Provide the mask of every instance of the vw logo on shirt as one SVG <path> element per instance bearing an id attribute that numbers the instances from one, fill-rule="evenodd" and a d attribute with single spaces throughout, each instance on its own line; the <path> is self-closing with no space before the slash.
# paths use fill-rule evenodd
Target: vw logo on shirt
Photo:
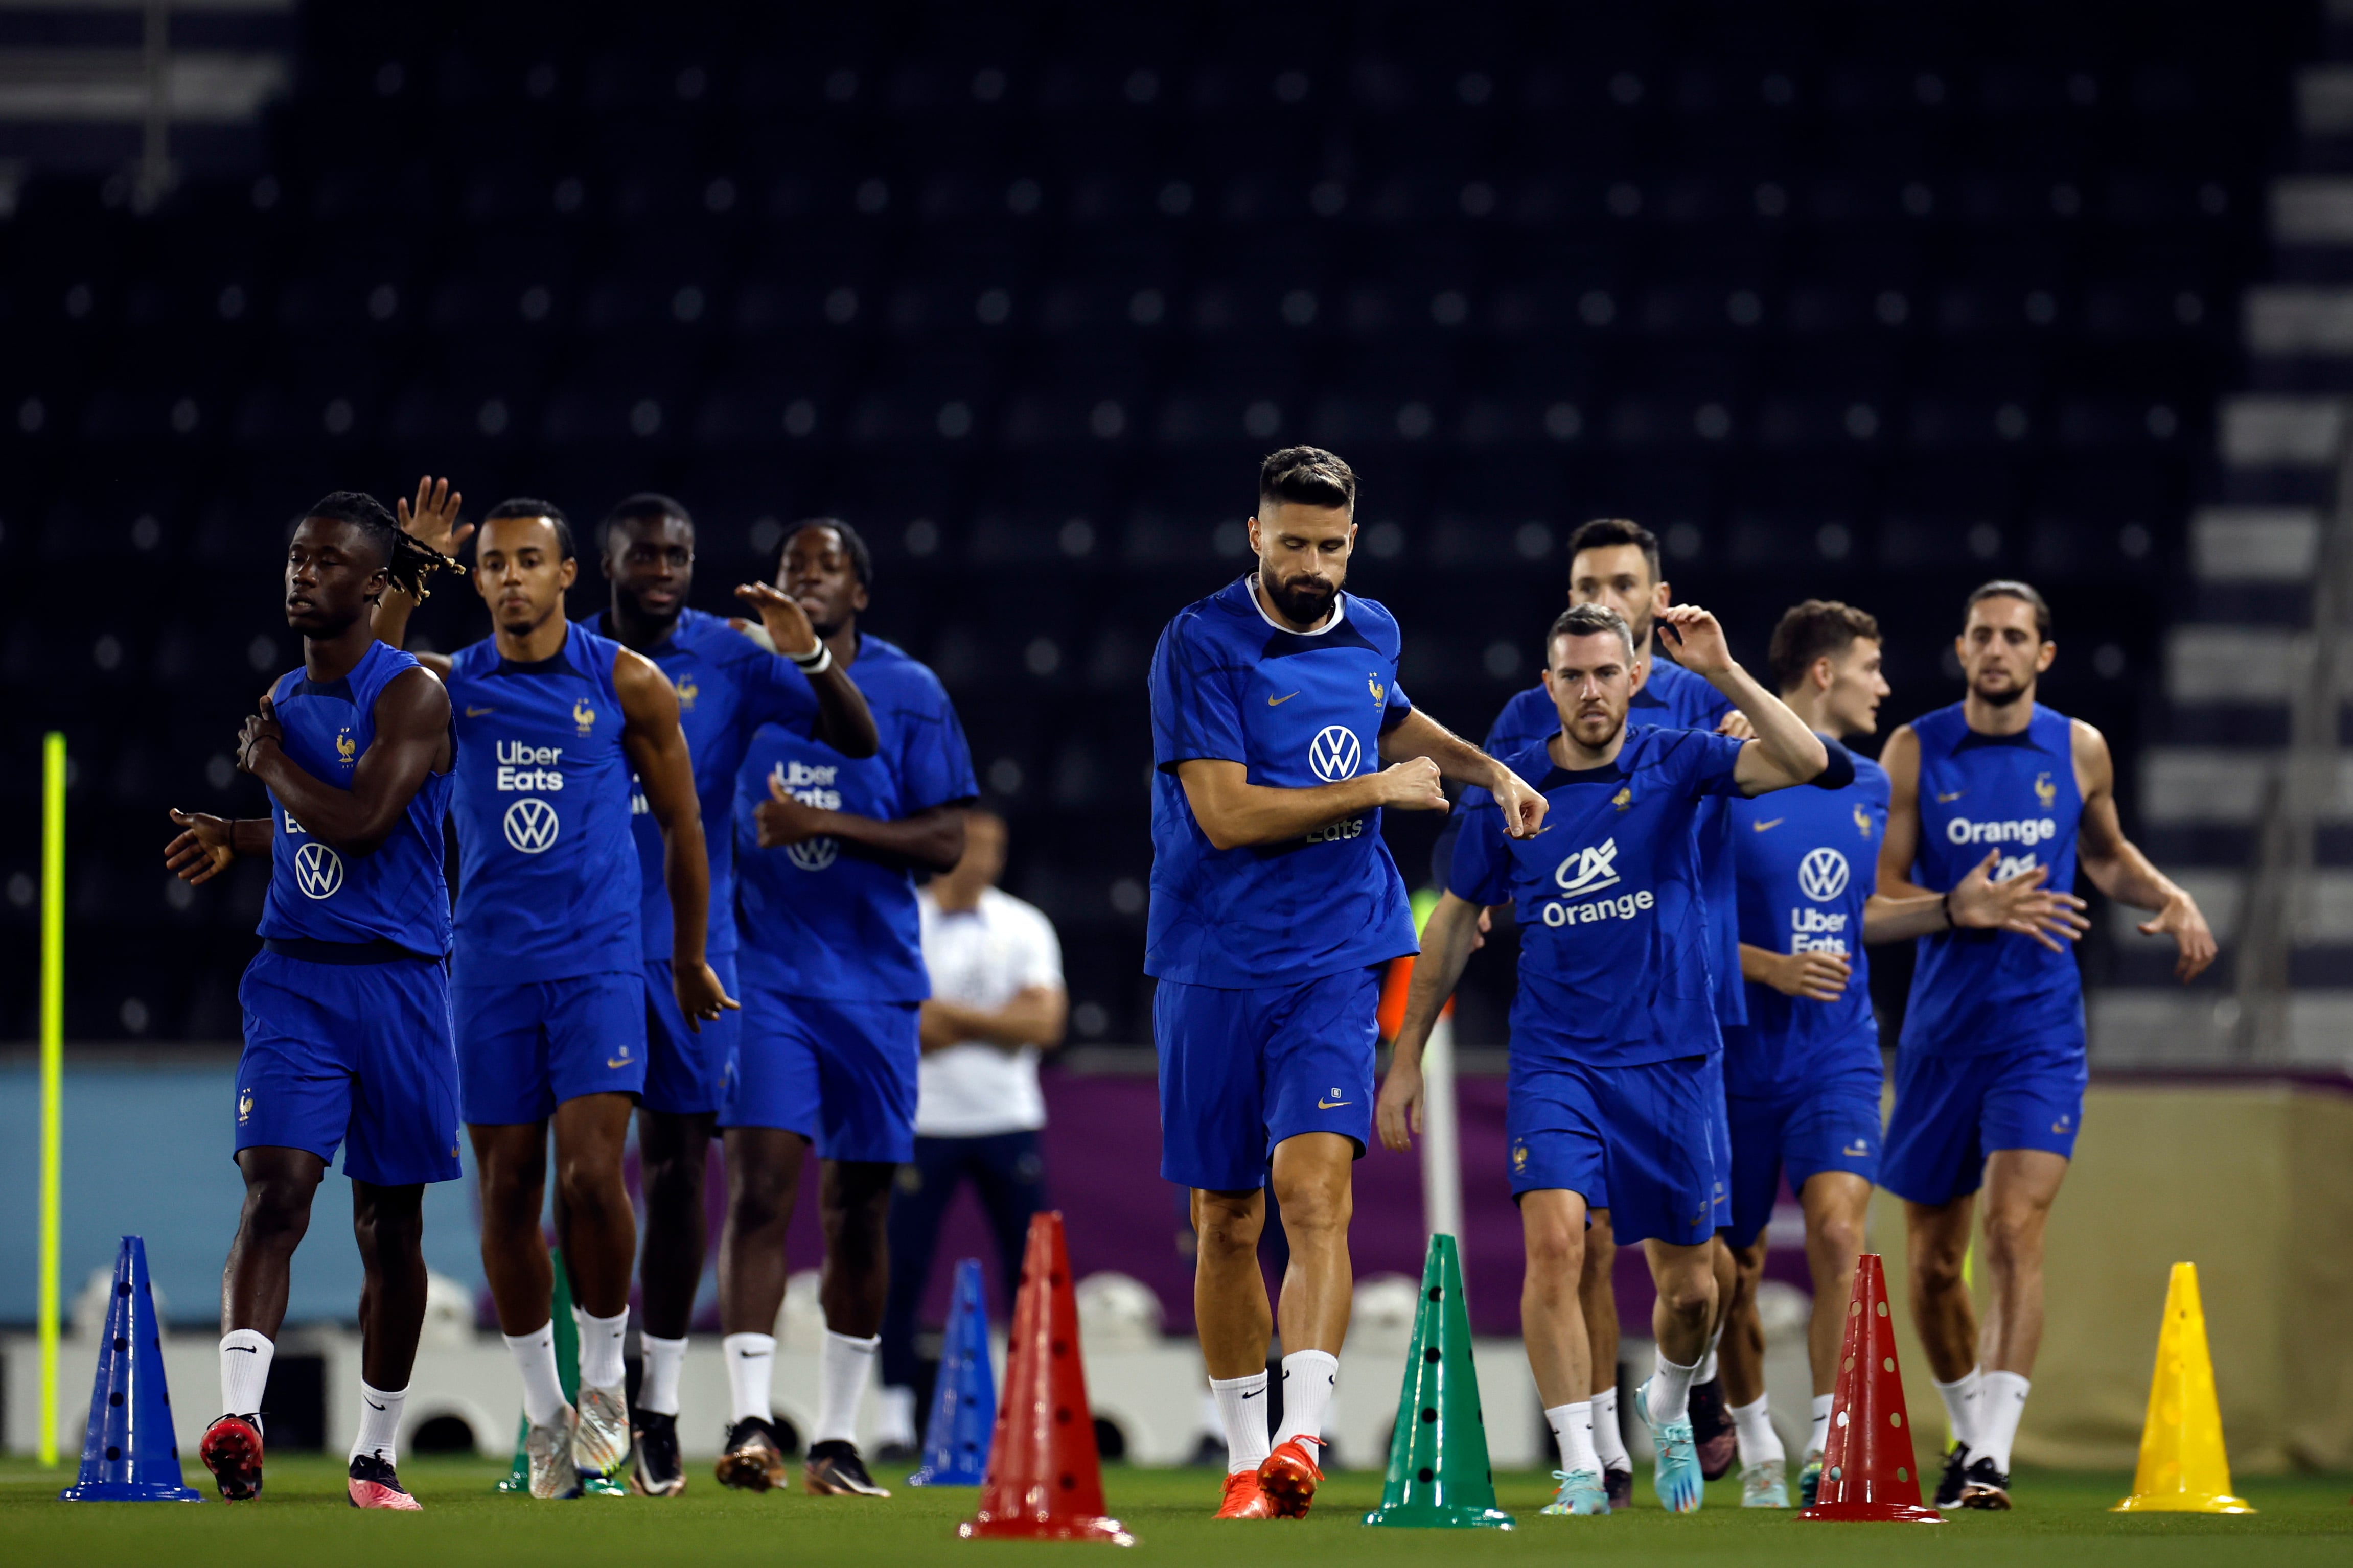
<path id="1" fill-rule="evenodd" d="M 1799 888 L 1810 899 L 1819 903 L 1837 899 L 1846 889 L 1850 874 L 1849 863 L 1842 854 L 1833 848 L 1819 847 L 1808 852 L 1799 867 Z"/>
<path id="2" fill-rule="evenodd" d="M 813 872 L 824 870 L 835 861 L 839 852 L 839 840 L 829 836 L 823 836 L 786 846 L 788 859 L 802 871 Z"/>
<path id="3" fill-rule="evenodd" d="M 522 853 L 535 855 L 543 852 L 555 843 L 560 830 L 560 821 L 554 807 L 536 796 L 527 796 L 515 801 L 504 814 L 502 824 L 504 835 L 511 846 Z"/>
<path id="4" fill-rule="evenodd" d="M 1345 725 L 1330 725 L 1319 731 L 1311 743 L 1308 761 L 1317 776 L 1327 782 L 1340 782 L 1355 775 L 1361 759 L 1361 743 L 1356 734 Z"/>
<path id="5" fill-rule="evenodd" d="M 314 841 L 301 845 L 296 851 L 294 866 L 298 887 L 304 895 L 313 900 L 324 900 L 339 890 L 343 879 L 343 867 L 339 856 L 329 846 Z"/>

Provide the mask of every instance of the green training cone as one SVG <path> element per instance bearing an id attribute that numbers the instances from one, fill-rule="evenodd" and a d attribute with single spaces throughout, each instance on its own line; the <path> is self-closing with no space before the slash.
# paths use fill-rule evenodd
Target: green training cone
<path id="1" fill-rule="evenodd" d="M 1363 1517 L 1366 1526 L 1513 1529 L 1512 1517 L 1496 1507 L 1455 1237 L 1440 1234 L 1430 1238 L 1380 1507 Z"/>
<path id="2" fill-rule="evenodd" d="M 561 1247 L 549 1248 L 554 1275 L 552 1321 L 561 1391 L 567 1402 L 576 1405 L 578 1397 L 578 1329 L 573 1316 L 573 1300 Z M 523 1447 L 529 1432 L 528 1414 L 520 1418 L 515 1448 L 508 1475 L 494 1485 L 498 1493 L 529 1496 L 529 1462 Z M 582 1476 L 583 1496 L 628 1496 L 626 1485 L 603 1476 Z"/>

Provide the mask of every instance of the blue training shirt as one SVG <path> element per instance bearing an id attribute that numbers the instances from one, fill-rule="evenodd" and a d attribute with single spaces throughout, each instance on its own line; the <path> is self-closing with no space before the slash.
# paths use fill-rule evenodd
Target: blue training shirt
<path id="1" fill-rule="evenodd" d="M 2071 720 L 2036 704 L 2027 730 L 2011 737 L 1981 734 L 1968 728 L 1962 706 L 1957 703 L 1913 721 L 1920 756 L 1917 805 L 1920 826 L 1913 879 L 1923 889 L 1948 891 L 1991 849 L 2001 853 L 1992 875 L 1999 881 L 2047 864 L 2050 888 L 2067 892 L 2073 888 L 2082 801 L 2073 769 Z M 1953 1056 L 1992 1054 L 2036 1039 L 2072 1038 L 2080 1049 L 2084 1029 L 2079 972 L 2073 952 L 2053 952 L 2022 933 L 1964 929 L 1920 937 L 1900 1047 Z"/>
<path id="2" fill-rule="evenodd" d="M 689 747 L 706 847 L 709 883 L 706 951 L 712 954 L 735 952 L 733 798 L 738 773 L 757 728 L 771 723 L 813 735 L 818 707 L 809 682 L 788 659 L 769 652 L 715 615 L 683 609 L 669 637 L 644 654 L 660 668 L 677 692 L 681 727 Z M 639 867 L 639 917 L 645 959 L 667 962 L 672 953 L 673 921 L 664 872 L 664 839 L 638 780 L 631 775 L 632 829 Z M 608 610 L 582 623 L 606 636 Z"/>
<path id="3" fill-rule="evenodd" d="M 1518 988 L 1511 1017 L 1512 1051 L 1618 1068 L 1712 1053 L 1719 1047 L 1694 823 L 1704 802 L 1739 792 L 1733 774 L 1743 742 L 1701 732 L 1628 724 L 1620 754 L 1607 767 L 1570 772 L 1553 765 L 1546 742 L 1501 759 L 1550 803 L 1544 827 L 1530 840 L 1511 839 L 1491 793 L 1474 787 L 1451 863 L 1449 890 L 1482 907 L 1511 902 L 1521 929 Z"/>
<path id="4" fill-rule="evenodd" d="M 451 951 L 451 931 L 441 824 L 452 789 L 452 774 L 428 773 L 385 841 L 371 854 L 351 858 L 311 837 L 272 793 L 273 843 L 271 874 L 258 934 L 266 938 L 356 944 L 385 941 L 420 955 L 440 959 Z M 279 678 L 270 689 L 286 757 L 320 782 L 348 790 L 356 764 L 375 740 L 374 706 L 386 685 L 419 663 L 413 656 L 377 641 L 343 679 L 322 685 L 311 682 L 301 667 Z"/>
<path id="5" fill-rule="evenodd" d="M 1726 803 L 1738 883 L 1740 942 L 1780 954 L 1823 951 L 1842 955 L 1852 970 L 1839 1001 L 1828 1003 L 1791 997 L 1762 984 L 1747 982 L 1747 1025 L 1727 1028 L 1725 1068 L 1727 1094 L 1772 1099 L 1847 1067 L 1879 1068 L 1878 1032 L 1871 1004 L 1862 929 L 1864 906 L 1873 889 L 1890 798 L 1888 777 L 1875 761 L 1854 756 L 1855 781 L 1835 791 L 1806 786 Z"/>
<path id="6" fill-rule="evenodd" d="M 1419 951 L 1405 888 L 1383 838 L 1377 809 L 1282 843 L 1217 849 L 1197 822 L 1176 771 L 1184 761 L 1216 760 L 1242 763 L 1251 784 L 1307 789 L 1380 770 L 1379 739 L 1412 711 L 1396 676 L 1400 637 L 1395 619 L 1378 603 L 1342 592 L 1324 629 L 1304 635 L 1278 626 L 1261 611 L 1252 590 L 1254 573 L 1181 611 L 1163 631 L 1148 677 L 1154 737 L 1153 864 L 1145 972 L 1157 979 L 1231 989 L 1307 982 Z"/>
<path id="7" fill-rule="evenodd" d="M 806 726 L 769 724 L 758 729 L 736 773 L 733 810 L 741 928 L 740 970 L 744 981 L 790 994 L 833 1001 L 914 1003 L 931 995 L 923 959 L 914 873 L 867 858 L 828 836 L 771 849 L 758 848 L 754 810 L 769 797 L 772 780 L 807 805 L 892 821 L 978 796 L 966 739 L 946 693 L 934 672 L 886 640 L 862 634 L 851 671 L 872 712 L 881 744 L 874 757 L 854 761 L 810 735 Z"/>
<path id="8" fill-rule="evenodd" d="M 1721 800 L 1705 802 L 1694 826 L 1698 840 L 1711 942 L 1708 960 L 1715 984 L 1715 1013 L 1721 1025 L 1737 1025 L 1746 1019 L 1746 997 L 1737 960 L 1736 874 L 1730 850 L 1730 827 Z M 1714 732 L 1735 706 L 1709 681 L 1653 651 L 1645 685 L 1630 700 L 1628 723 Z M 1554 700 L 1540 683 L 1513 698 L 1491 729 L 1484 746 L 1491 754 L 1501 758 L 1559 731 L 1559 719 Z"/>
<path id="9" fill-rule="evenodd" d="M 640 963 L 637 857 L 630 835 L 630 767 L 623 745 L 624 720 L 613 674 L 620 645 L 571 624 L 564 647 L 549 659 L 523 665 L 501 658 L 492 638 L 477 642 L 454 655 L 448 682 L 459 743 L 453 807 L 460 864 L 453 984 L 487 985 L 636 970 Z"/>

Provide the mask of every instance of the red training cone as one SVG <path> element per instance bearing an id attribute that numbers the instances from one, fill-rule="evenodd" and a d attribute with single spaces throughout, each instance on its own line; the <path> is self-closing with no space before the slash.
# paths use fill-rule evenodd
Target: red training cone
<path id="1" fill-rule="evenodd" d="M 964 1539 L 1093 1541 L 1130 1546 L 1134 1540 L 1116 1520 L 1105 1517 L 1098 1454 L 1079 1343 L 1078 1317 L 1060 1214 L 1055 1210 L 1032 1216 L 1009 1342 L 1008 1373 L 995 1426 L 978 1513 L 957 1528 Z"/>
<path id="2" fill-rule="evenodd" d="M 1833 1416 L 1816 1505 L 1802 1510 L 1801 1519 L 1821 1521 L 1942 1523 L 1936 1510 L 1922 1505 L 1914 1445 L 1896 1359 L 1894 1338 L 1881 1257 L 1866 1253 L 1860 1257 L 1842 1338 L 1833 1396 Z"/>

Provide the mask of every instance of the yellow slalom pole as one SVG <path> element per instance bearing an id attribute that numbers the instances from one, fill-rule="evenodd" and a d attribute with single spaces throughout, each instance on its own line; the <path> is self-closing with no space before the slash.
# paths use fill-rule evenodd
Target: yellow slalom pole
<path id="1" fill-rule="evenodd" d="M 58 1373 L 61 1215 L 62 1071 L 65 824 L 67 756 L 65 734 L 52 731 L 44 741 L 41 941 L 39 1011 L 41 1094 L 37 1313 L 41 1382 L 38 1458 L 44 1468 L 58 1464 Z"/>

